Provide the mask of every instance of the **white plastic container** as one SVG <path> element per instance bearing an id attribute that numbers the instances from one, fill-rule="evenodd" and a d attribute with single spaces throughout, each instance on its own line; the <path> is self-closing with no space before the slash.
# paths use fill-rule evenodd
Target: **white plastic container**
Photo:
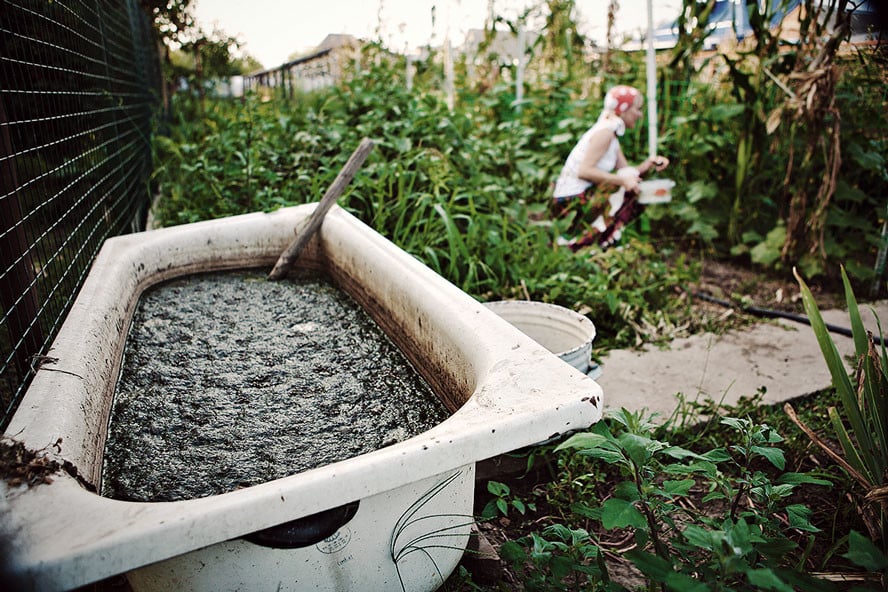
<path id="1" fill-rule="evenodd" d="M 656 179 L 652 180 L 640 181 L 640 190 L 638 202 L 646 205 L 651 204 L 666 203 L 671 201 L 671 190 L 676 185 L 674 181 L 667 179 Z"/>
<path id="2" fill-rule="evenodd" d="M 601 388 L 583 373 L 557 359 L 548 350 L 339 207 L 333 208 L 301 257 L 298 265 L 325 271 L 368 312 L 419 371 L 453 414 L 439 425 L 412 438 L 372 452 L 262 484 L 204 498 L 159 503 L 127 502 L 97 495 L 110 408 L 131 317 L 143 290 L 164 280 L 197 272 L 271 266 L 316 206 L 312 204 L 266 213 L 256 213 L 107 239 L 50 351 L 56 362 L 41 366 L 4 434 L 68 468 L 53 475 L 52 483 L 12 487 L 0 479 L 0 548 L 4 551 L 0 577 L 10 590 L 48 592 L 75 588 L 129 571 L 134 589 L 207 591 L 382 590 L 432 591 L 439 587 L 458 563 L 470 533 L 475 463 L 597 422 L 603 409 Z M 255 544 L 257 533 L 356 504 L 357 511 L 331 527 L 331 534 L 298 547 Z"/>

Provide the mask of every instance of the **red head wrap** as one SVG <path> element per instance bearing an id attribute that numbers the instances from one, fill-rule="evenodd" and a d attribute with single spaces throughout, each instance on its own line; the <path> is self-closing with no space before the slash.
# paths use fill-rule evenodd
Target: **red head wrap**
<path id="1" fill-rule="evenodd" d="M 618 115 L 622 114 L 630 108 L 641 94 L 638 90 L 632 87 L 624 85 L 620 85 L 612 88 L 608 91 L 605 97 L 604 106 L 606 110 L 612 111 Z"/>

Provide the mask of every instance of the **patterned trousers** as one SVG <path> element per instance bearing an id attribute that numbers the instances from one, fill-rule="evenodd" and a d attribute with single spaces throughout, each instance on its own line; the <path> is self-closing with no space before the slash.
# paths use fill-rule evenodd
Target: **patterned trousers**
<path id="1" fill-rule="evenodd" d="M 644 206 L 638 202 L 638 195 L 634 192 L 627 192 L 621 188 L 613 193 L 596 185 L 592 185 L 579 195 L 552 199 L 551 212 L 557 218 L 564 218 L 575 212 L 575 214 L 567 233 L 574 237 L 568 240 L 567 246 L 573 251 L 595 244 L 604 250 L 619 242 L 624 227 L 643 212 Z"/>

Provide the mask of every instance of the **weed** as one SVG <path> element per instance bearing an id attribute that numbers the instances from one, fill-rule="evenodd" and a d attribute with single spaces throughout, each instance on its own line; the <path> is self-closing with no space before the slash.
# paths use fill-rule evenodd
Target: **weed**
<path id="1" fill-rule="evenodd" d="M 613 579 L 611 571 L 621 561 L 629 562 L 651 589 L 670 590 L 832 590 L 833 584 L 810 575 L 810 555 L 818 529 L 811 522 L 812 509 L 791 500 L 800 487 L 827 487 L 832 484 L 817 473 L 786 471 L 782 437 L 771 427 L 745 418 L 725 417 L 717 421 L 721 429 L 728 430 L 727 445 L 716 446 L 699 452 L 651 436 L 658 430 L 644 414 L 620 410 L 587 432 L 573 435 L 555 449 L 569 455 L 565 465 L 571 466 L 570 455 L 587 459 L 589 471 L 602 470 L 618 483 L 611 483 L 602 499 L 594 480 L 572 474 L 570 486 L 578 489 L 565 524 L 555 523 L 502 546 L 502 557 L 527 574 L 529 589 L 625 590 L 626 581 Z M 859 566 L 880 565 L 880 556 L 873 553 L 872 543 L 855 535 L 845 557 Z"/>

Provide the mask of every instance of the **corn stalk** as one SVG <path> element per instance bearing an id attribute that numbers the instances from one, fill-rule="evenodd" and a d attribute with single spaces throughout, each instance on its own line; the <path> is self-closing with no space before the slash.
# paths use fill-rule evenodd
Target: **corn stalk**
<path id="1" fill-rule="evenodd" d="M 677 19 L 678 38 L 675 46 L 672 51 L 672 56 L 667 70 L 671 71 L 674 80 L 689 80 L 694 70 L 694 60 L 702 48 L 708 33 L 706 25 L 716 4 L 715 0 L 708 0 L 701 2 L 694 0 L 683 0 L 683 8 Z"/>
<path id="2" fill-rule="evenodd" d="M 842 160 L 840 139 L 841 117 L 835 102 L 836 87 L 841 75 L 841 69 L 835 62 L 841 43 L 849 38 L 853 7 L 849 10 L 849 0 L 804 0 L 800 15 L 800 38 L 793 69 L 778 84 L 787 93 L 784 102 L 776 107 L 767 119 L 767 132 L 772 135 L 784 123 L 784 136 L 789 143 L 788 158 L 783 186 L 788 190 L 786 213 L 786 238 L 781 251 L 781 259 L 787 263 L 808 256 L 823 263 L 827 259 L 824 237 L 828 208 L 833 197 Z"/>

